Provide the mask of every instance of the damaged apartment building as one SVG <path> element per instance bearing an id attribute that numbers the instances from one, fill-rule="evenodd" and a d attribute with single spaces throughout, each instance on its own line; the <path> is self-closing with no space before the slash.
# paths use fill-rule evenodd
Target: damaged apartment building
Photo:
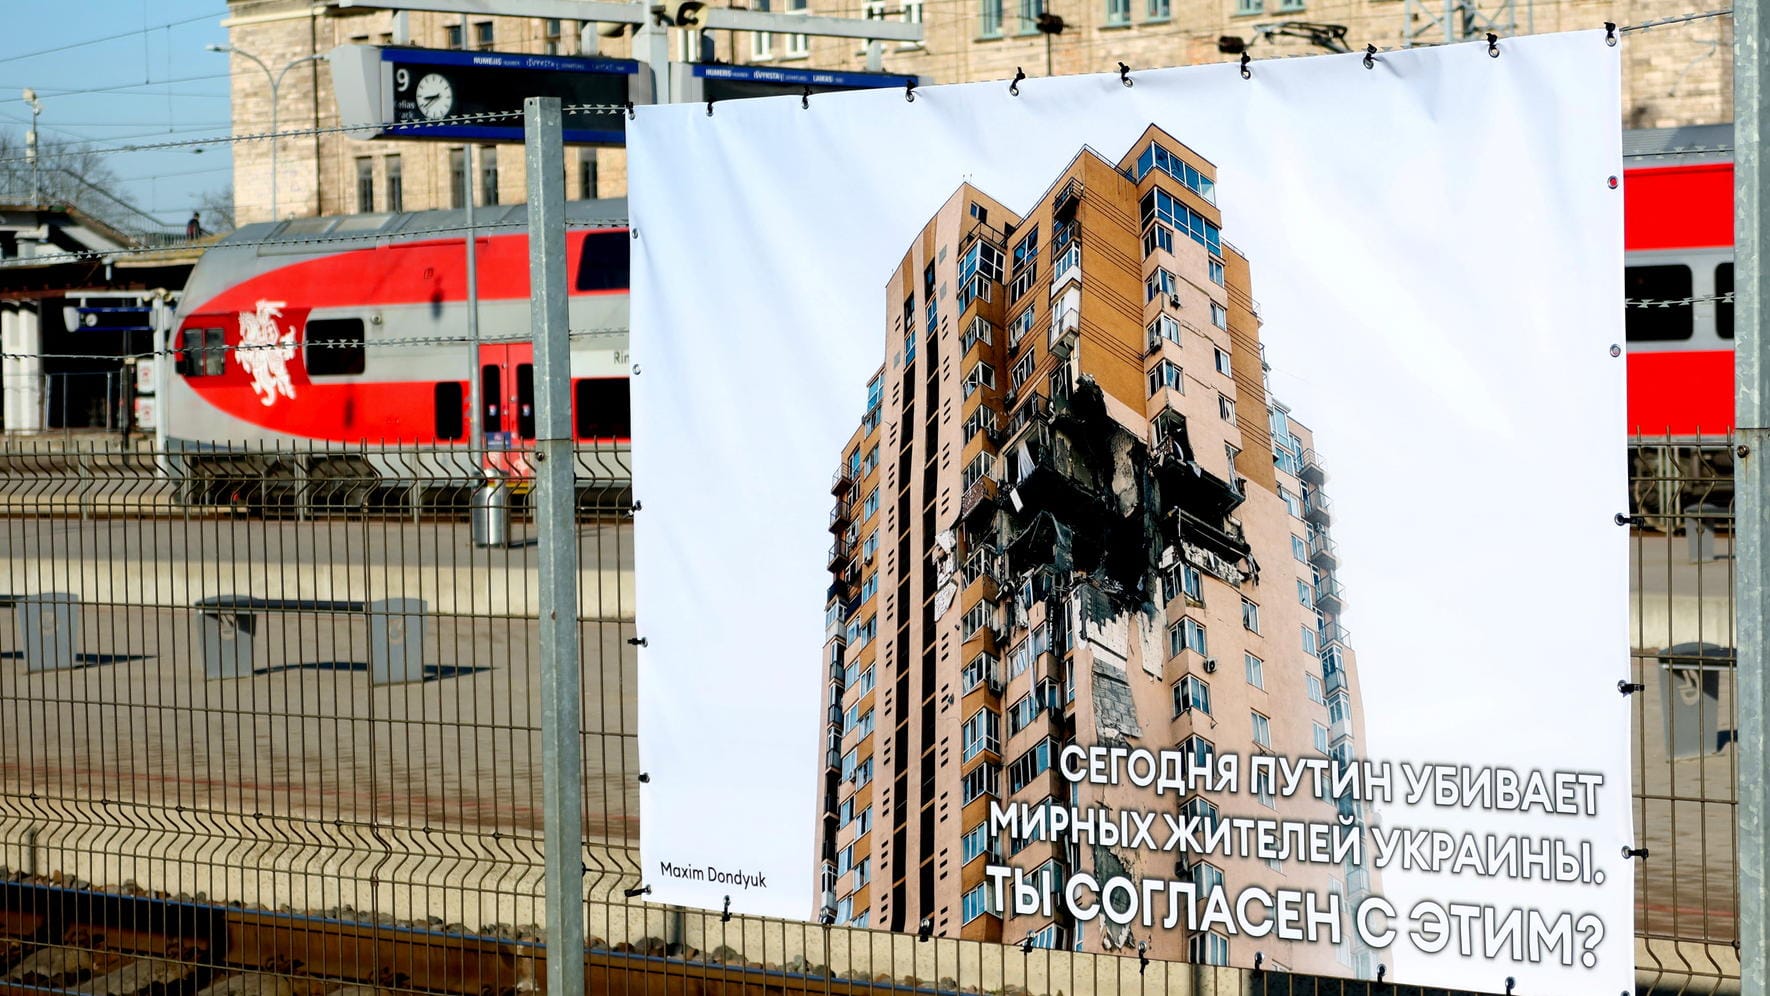
<path id="1" fill-rule="evenodd" d="M 1011 865 L 1056 891 L 1070 874 L 1190 879 L 1202 887 L 1300 889 L 1354 904 L 1374 887 L 1366 867 L 1193 855 L 991 835 L 990 801 L 1115 809 L 1164 807 L 1201 818 L 1369 819 L 1355 800 L 1249 791 L 1179 797 L 1130 786 L 1072 785 L 1058 773 L 1058 753 L 1069 743 L 1183 751 L 1199 763 L 1221 754 L 1253 755 L 1356 757 L 1362 732 L 1354 659 L 1343 627 L 1329 504 L 1309 433 L 1269 394 L 1247 259 L 1222 239 L 1213 165 L 1153 125 L 1117 163 L 1083 148 L 1031 208 L 1019 214 L 966 183 L 921 230 L 887 284 L 885 360 L 832 482 L 826 648 L 828 717 L 818 833 L 819 903 L 836 922 L 945 936 L 1248 966 L 1369 975 L 1375 961 L 1352 933 L 1337 947 L 1070 920 L 997 909 L 983 869 Z"/>

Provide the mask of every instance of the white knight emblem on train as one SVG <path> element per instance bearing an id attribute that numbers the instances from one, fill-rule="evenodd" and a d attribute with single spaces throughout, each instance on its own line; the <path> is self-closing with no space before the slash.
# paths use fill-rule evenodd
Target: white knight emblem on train
<path id="1" fill-rule="evenodd" d="M 279 395 L 293 400 L 295 392 L 288 370 L 288 363 L 295 355 L 295 329 L 291 324 L 286 331 L 278 328 L 276 321 L 281 315 L 286 302 L 259 300 L 256 306 L 256 312 L 239 312 L 240 348 L 234 352 L 238 363 L 252 378 L 252 388 L 265 406 L 273 406 Z"/>

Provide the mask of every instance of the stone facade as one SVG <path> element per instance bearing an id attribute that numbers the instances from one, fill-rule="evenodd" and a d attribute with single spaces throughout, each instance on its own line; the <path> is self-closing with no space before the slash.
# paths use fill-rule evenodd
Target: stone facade
<path id="1" fill-rule="evenodd" d="M 928 34 L 923 45 L 885 44 L 884 67 L 939 83 L 1007 78 L 1022 68 L 1030 76 L 1114 71 L 1121 60 L 1134 69 L 1233 60 L 1218 48 L 1221 36 L 1255 39 L 1257 25 L 1304 21 L 1344 26 L 1349 47 L 1398 48 L 1411 30 L 1424 43 L 1443 40 L 1443 32 L 1425 11 L 1443 8 L 1413 0 L 861 0 L 785 0 L 779 7 L 804 2 L 814 14 L 920 19 Z M 278 147 L 278 210 L 284 217 L 387 209 L 390 157 L 397 156 L 405 210 L 452 207 L 450 153 L 460 143 L 389 140 L 359 141 L 340 134 L 284 138 Z M 1722 16 L 1629 33 L 1623 41 L 1625 128 L 1730 122 L 1732 21 Z M 229 39 L 279 72 L 287 63 L 348 43 L 383 44 L 393 41 L 393 14 L 342 9 L 313 0 L 230 0 Z M 1599 27 L 1607 18 L 1626 25 L 1686 13 L 1692 6 L 1680 0 L 1631 0 L 1619 5 L 1566 0 L 1557 3 L 1481 9 L 1506 35 Z M 726 32 L 716 39 L 716 56 L 724 61 L 841 68 L 862 68 L 865 54 L 854 41 Z M 515 17 L 470 18 L 465 45 L 506 51 L 574 53 L 581 52 L 579 23 Z M 339 123 L 329 73 L 322 62 L 290 68 L 279 90 L 279 129 L 321 129 Z M 271 218 L 271 147 L 265 140 L 237 144 L 234 153 L 236 216 L 241 223 Z M 246 59 L 232 55 L 234 133 L 269 132 L 271 97 L 265 73 Z M 586 196 L 584 158 L 594 160 L 595 195 L 625 194 L 625 153 L 621 149 L 568 150 L 568 197 Z M 519 143 L 497 150 L 497 194 L 501 204 L 523 200 L 525 179 Z M 411 44 L 447 48 L 457 15 L 408 14 Z M 1316 54 L 1323 50 L 1297 38 L 1253 40 L 1249 53 L 1257 59 Z M 631 54 L 628 36 L 604 37 L 592 26 L 592 51 L 623 58 Z M 1042 4 L 1065 21 L 1061 35 L 1044 36 L 1033 26 Z M 368 206 L 359 197 L 359 160 L 365 160 L 374 193 Z M 670 49 L 679 56 L 690 40 L 678 29 Z"/>

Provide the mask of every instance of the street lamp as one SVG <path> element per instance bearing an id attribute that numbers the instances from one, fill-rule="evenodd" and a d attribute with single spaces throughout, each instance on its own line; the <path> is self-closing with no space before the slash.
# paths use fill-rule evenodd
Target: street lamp
<path id="1" fill-rule="evenodd" d="M 42 104 L 33 88 L 24 88 L 22 92 L 23 100 L 30 108 L 32 114 L 31 125 L 26 137 L 26 152 L 32 178 L 32 202 L 34 206 L 42 203 L 38 169 L 38 140 L 37 119 L 41 114 Z"/>
<path id="2" fill-rule="evenodd" d="M 280 142 L 277 132 L 277 125 L 280 85 L 287 72 L 299 65 L 325 58 L 325 54 L 315 54 L 301 57 L 291 61 L 274 74 L 263 60 L 250 53 L 231 45 L 209 44 L 204 47 L 209 51 L 237 55 L 254 63 L 265 73 L 270 83 L 271 105 L 271 179 L 272 221 L 279 220 L 278 191 L 278 149 Z"/>

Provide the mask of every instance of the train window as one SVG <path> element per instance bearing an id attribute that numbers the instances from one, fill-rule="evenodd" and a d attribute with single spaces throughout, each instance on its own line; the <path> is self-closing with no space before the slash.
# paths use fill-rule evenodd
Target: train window
<path id="1" fill-rule="evenodd" d="M 625 232 L 590 232 L 585 235 L 574 287 L 579 291 L 602 290 L 626 290 L 629 286 L 629 235 Z"/>
<path id="2" fill-rule="evenodd" d="M 517 409 L 517 435 L 524 439 L 534 439 L 536 434 L 536 421 L 533 364 L 517 364 L 516 371 Z"/>
<path id="3" fill-rule="evenodd" d="M 219 376 L 225 373 L 226 363 L 225 331 L 218 329 L 186 329 L 182 334 L 183 340 L 176 366 L 179 373 L 187 377 Z"/>
<path id="4" fill-rule="evenodd" d="M 486 364 L 481 367 L 481 402 L 484 407 L 482 426 L 483 432 L 492 433 L 503 432 L 501 367 L 495 364 Z"/>
<path id="5" fill-rule="evenodd" d="M 1734 339 L 1734 314 L 1733 301 L 1726 295 L 1732 295 L 1734 288 L 1734 263 L 1728 262 L 1717 265 L 1715 272 L 1715 281 L 1714 292 L 1717 298 L 1715 308 L 1717 333 L 1722 339 Z"/>
<path id="6" fill-rule="evenodd" d="M 1692 296 L 1692 273 L 1689 265 L 1679 264 L 1628 266 L 1625 271 L 1625 297 L 1631 301 L 1683 301 Z M 1690 339 L 1693 327 L 1693 308 L 1689 303 L 1663 307 L 1628 306 L 1625 310 L 1625 328 L 1627 341 L 1664 341 Z"/>
<path id="7" fill-rule="evenodd" d="M 304 363 L 309 376 L 348 375 L 363 374 L 366 362 L 364 324 L 360 318 L 309 320 L 304 331 Z"/>
<path id="8" fill-rule="evenodd" d="M 625 377 L 579 379 L 574 382 L 575 435 L 581 439 L 613 438 L 624 439 L 630 437 L 630 383 Z"/>
<path id="9" fill-rule="evenodd" d="M 460 382 L 439 382 L 434 386 L 435 436 L 440 441 L 458 441 L 465 438 L 464 411 L 464 385 Z"/>

